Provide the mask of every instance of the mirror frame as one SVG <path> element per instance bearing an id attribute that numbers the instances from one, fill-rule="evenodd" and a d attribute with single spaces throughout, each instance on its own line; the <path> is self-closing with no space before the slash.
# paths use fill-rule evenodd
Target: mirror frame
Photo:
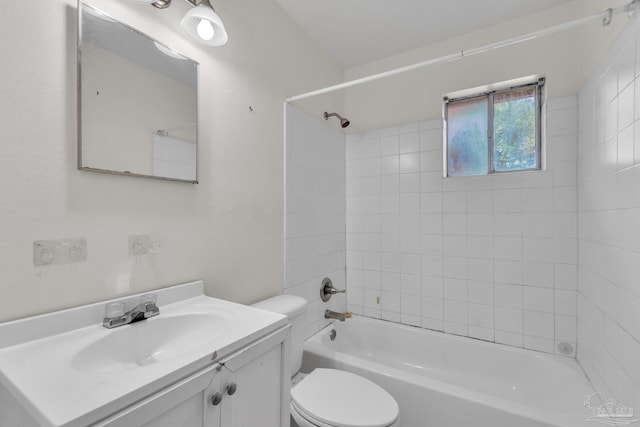
<path id="1" fill-rule="evenodd" d="M 131 26 L 93 6 L 78 0 L 77 13 L 77 24 L 78 28 L 77 35 L 77 169 L 84 171 L 95 172 L 104 174 L 150 178 L 158 180 L 198 184 L 199 170 L 199 143 L 200 139 L 199 130 L 199 93 L 198 89 L 199 85 L 199 62 L 194 60 L 134 27 Z M 195 65 L 196 79 L 195 101 L 196 153 L 195 176 L 195 180 L 189 180 L 136 173 L 127 171 L 116 171 L 104 169 L 92 168 L 82 164 L 82 96 L 82 54 L 83 32 L 83 8 L 90 8 L 119 24 L 144 37 L 170 50 L 174 51 L 193 63 Z"/>

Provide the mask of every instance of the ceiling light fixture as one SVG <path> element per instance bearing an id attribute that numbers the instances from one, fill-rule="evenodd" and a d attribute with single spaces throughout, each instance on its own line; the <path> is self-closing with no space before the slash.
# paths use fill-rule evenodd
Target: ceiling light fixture
<path id="1" fill-rule="evenodd" d="M 181 27 L 186 34 L 195 41 L 204 45 L 216 47 L 226 44 L 228 37 L 225 27 L 221 19 L 214 10 L 209 0 L 184 0 L 194 7 L 187 12 L 181 21 Z M 138 3 L 150 4 L 159 9 L 165 9 L 171 5 L 172 0 L 131 0 Z"/>
<path id="2" fill-rule="evenodd" d="M 153 2 L 152 1 L 151 5 L 159 9 L 164 9 L 170 6 L 172 0 L 157 0 Z"/>
<path id="3" fill-rule="evenodd" d="M 150 4 L 157 8 L 162 9 L 169 7 L 171 3 L 171 0 L 132 0 L 135 2 L 143 4 Z"/>
<path id="4" fill-rule="evenodd" d="M 199 43 L 210 46 L 223 46 L 229 39 L 221 19 L 216 13 L 208 0 L 185 0 L 197 7 L 195 7 L 187 12 L 181 22 L 181 26 L 184 32 Z"/>

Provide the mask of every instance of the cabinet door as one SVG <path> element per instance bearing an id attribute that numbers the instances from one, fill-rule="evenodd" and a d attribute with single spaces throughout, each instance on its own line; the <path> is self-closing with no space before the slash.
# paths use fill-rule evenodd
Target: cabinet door
<path id="1" fill-rule="evenodd" d="M 222 404 L 221 418 L 223 427 L 281 427 L 288 424 L 289 412 L 283 413 L 283 399 L 286 399 L 288 409 L 289 384 L 288 371 L 288 358 L 284 358 L 285 340 L 288 329 L 271 339 L 255 345 L 223 362 L 223 366 L 221 378 L 222 389 L 225 394 Z M 287 367 L 286 375 L 282 375 L 285 363 Z M 286 377 L 288 382 L 283 383 Z"/>
<path id="2" fill-rule="evenodd" d="M 215 406 L 211 404 L 211 395 L 220 388 L 220 365 L 217 364 L 196 373 L 118 413 L 101 422 L 95 424 L 95 426 L 118 427 L 220 427 L 220 405 Z"/>

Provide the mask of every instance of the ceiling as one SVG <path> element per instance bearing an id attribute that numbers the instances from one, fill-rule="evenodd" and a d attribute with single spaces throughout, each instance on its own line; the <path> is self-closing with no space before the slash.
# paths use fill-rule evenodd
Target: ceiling
<path id="1" fill-rule="evenodd" d="M 568 2 L 573 0 L 314 0 L 275 0 L 309 36 L 341 65 L 348 68 L 405 52 L 462 34 L 478 30 Z"/>

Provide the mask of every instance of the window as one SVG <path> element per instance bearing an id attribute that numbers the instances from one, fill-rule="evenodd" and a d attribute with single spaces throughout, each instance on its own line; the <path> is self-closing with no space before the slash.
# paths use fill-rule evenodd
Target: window
<path id="1" fill-rule="evenodd" d="M 477 175 L 541 169 L 541 136 L 540 125 L 542 88 L 545 80 L 541 78 L 535 82 L 477 94 L 444 99 L 444 105 L 446 128 L 445 148 L 446 152 L 446 177 Z"/>

